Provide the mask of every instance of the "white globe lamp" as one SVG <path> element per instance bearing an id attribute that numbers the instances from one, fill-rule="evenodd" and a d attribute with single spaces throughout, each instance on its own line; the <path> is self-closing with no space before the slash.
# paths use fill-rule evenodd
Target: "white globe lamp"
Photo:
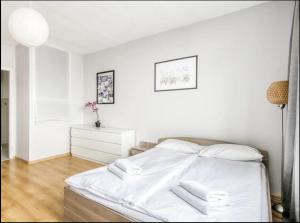
<path id="1" fill-rule="evenodd" d="M 44 17 L 37 11 L 31 8 L 18 8 L 10 15 L 8 23 L 9 32 L 16 41 L 26 46 L 31 47 L 36 47 L 41 45 L 45 43 L 48 37 L 49 33 L 49 28 L 47 23 Z"/>

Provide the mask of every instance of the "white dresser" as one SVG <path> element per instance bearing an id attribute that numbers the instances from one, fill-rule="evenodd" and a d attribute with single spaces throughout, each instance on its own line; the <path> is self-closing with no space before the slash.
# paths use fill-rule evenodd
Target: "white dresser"
<path id="1" fill-rule="evenodd" d="M 110 163 L 119 158 L 129 156 L 129 151 L 131 147 L 135 146 L 135 132 L 132 130 L 117 128 L 97 128 L 91 125 L 78 125 L 71 127 L 71 152 L 73 156 L 75 156 L 97 162 L 104 163 Z"/>

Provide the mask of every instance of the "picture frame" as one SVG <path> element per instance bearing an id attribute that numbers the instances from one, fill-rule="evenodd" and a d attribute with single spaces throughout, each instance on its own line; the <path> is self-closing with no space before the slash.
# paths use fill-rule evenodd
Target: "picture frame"
<path id="1" fill-rule="evenodd" d="M 96 78 L 97 98 L 97 104 L 114 104 L 115 102 L 115 93 L 114 95 L 115 89 L 114 83 L 115 79 L 115 71 L 113 70 L 108 70 L 110 71 L 99 72 L 96 74 Z"/>
<path id="2" fill-rule="evenodd" d="M 180 90 L 197 89 L 197 79 L 198 61 L 198 57 L 196 54 L 195 56 L 191 56 L 174 59 L 158 62 L 154 64 L 154 92 L 167 91 Z"/>

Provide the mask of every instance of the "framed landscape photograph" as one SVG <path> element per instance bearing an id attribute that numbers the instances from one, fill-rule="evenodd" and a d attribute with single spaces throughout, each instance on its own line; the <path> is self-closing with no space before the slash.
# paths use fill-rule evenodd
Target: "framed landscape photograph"
<path id="1" fill-rule="evenodd" d="M 97 103 L 100 104 L 114 104 L 114 70 L 110 70 L 110 71 L 101 72 L 97 73 Z"/>
<path id="2" fill-rule="evenodd" d="M 155 92 L 162 91 L 181 90 L 190 89 L 197 89 L 197 70 L 198 56 L 192 56 L 170 60 L 155 63 L 155 76 L 154 80 L 155 84 L 154 90 Z"/>

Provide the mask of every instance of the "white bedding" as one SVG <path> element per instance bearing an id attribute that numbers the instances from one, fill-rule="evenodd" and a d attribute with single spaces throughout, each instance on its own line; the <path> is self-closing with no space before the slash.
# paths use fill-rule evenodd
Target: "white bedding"
<path id="1" fill-rule="evenodd" d="M 148 151 L 129 158 L 132 161 L 143 168 L 143 172 L 146 176 L 127 182 L 122 181 L 104 168 L 100 168 L 76 175 L 66 180 L 67 184 L 87 197 L 113 209 L 133 219 L 140 221 L 270 221 L 269 211 L 268 188 L 266 175 L 264 166 L 259 162 L 244 162 L 198 157 L 193 154 L 185 154 L 180 152 L 164 149 L 155 148 Z M 180 179 L 189 180 L 196 180 L 210 187 L 227 191 L 231 199 L 231 206 L 227 211 L 220 214 L 207 216 L 204 215 L 183 201 L 169 190 L 178 183 Z"/>
<path id="2" fill-rule="evenodd" d="M 76 175 L 69 178 L 65 181 L 68 185 L 79 189 L 83 189 L 87 191 L 110 201 L 121 203 L 126 203 L 126 205 L 134 206 L 145 201 L 168 182 L 173 180 L 179 173 L 184 171 L 192 161 L 193 159 L 198 158 L 196 154 L 192 155 L 165 149 L 161 149 L 155 148 L 139 155 L 127 158 L 143 169 L 143 174 L 133 176 L 128 180 L 122 180 L 113 174 L 104 167 L 99 168 Z"/>
<path id="3" fill-rule="evenodd" d="M 131 220 L 137 222 L 160 222 L 162 221 L 149 215 L 136 210 L 134 210 L 131 208 L 124 207 L 124 206 L 118 203 L 114 202 L 104 199 L 101 197 L 91 193 L 85 190 L 76 188 L 70 186 L 70 189 L 75 192 L 87 198 L 113 210 L 121 214 Z"/>
<path id="4" fill-rule="evenodd" d="M 228 192 L 229 196 L 230 207 L 225 212 L 217 212 L 211 215 L 205 215 L 198 211 L 169 190 L 175 185 L 170 184 L 165 186 L 164 189 L 157 191 L 156 194 L 138 207 L 143 210 L 148 214 L 163 221 L 192 221 L 197 222 L 206 221 L 227 221 L 231 222 L 250 221 L 269 221 L 268 203 L 268 199 L 266 191 L 267 185 L 265 169 L 263 164 L 259 162 L 247 162 L 233 161 L 211 158 L 204 158 L 198 157 L 186 171 L 184 175 L 179 179 L 184 180 L 196 180 L 211 188 Z"/>

